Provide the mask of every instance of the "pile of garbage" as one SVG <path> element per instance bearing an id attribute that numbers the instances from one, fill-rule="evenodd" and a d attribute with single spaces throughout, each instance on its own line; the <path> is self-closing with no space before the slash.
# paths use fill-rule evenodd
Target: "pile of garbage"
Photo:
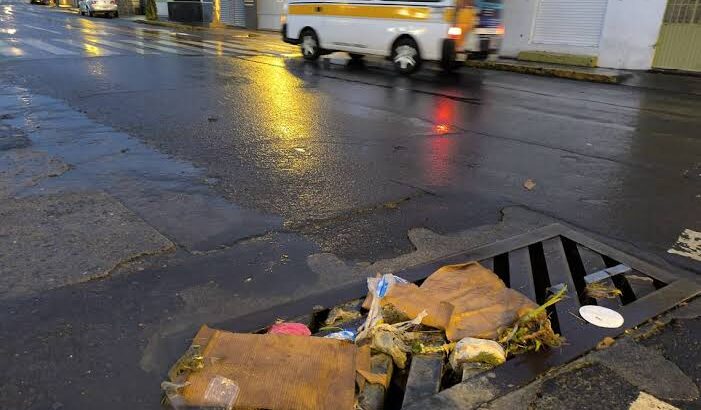
<path id="1" fill-rule="evenodd" d="M 553 331 L 546 309 L 566 296 L 564 287 L 540 306 L 520 293 L 507 287 L 495 273 L 475 262 L 445 266 L 432 274 L 419 286 L 390 274 L 367 279 L 369 292 L 365 300 L 354 307 L 342 306 L 332 309 L 319 333 L 313 336 L 310 329 L 302 323 L 275 323 L 263 334 L 238 334 L 202 326 L 188 351 L 172 368 L 162 385 L 165 403 L 176 409 L 191 407 L 289 409 L 355 409 L 372 410 L 380 408 L 395 373 L 405 372 L 414 355 L 434 355 L 448 362 L 454 374 L 462 374 L 466 369 L 481 371 L 503 364 L 510 355 L 560 346 L 564 340 Z"/>

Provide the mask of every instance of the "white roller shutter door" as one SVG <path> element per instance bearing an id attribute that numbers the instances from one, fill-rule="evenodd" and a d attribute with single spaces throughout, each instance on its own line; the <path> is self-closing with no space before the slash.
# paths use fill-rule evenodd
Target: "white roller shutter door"
<path id="1" fill-rule="evenodd" d="M 593 47 L 598 47 L 603 26 L 608 0 L 541 0 L 539 4 L 534 27 L 532 42 L 538 44 L 554 44 Z"/>
<path id="2" fill-rule="evenodd" d="M 228 25 L 234 25 L 233 14 L 232 10 L 233 8 L 233 0 L 220 0 L 220 18 L 221 22 Z"/>
<path id="3" fill-rule="evenodd" d="M 234 10 L 234 25 L 238 27 L 246 27 L 246 21 L 244 0 L 233 0 Z"/>

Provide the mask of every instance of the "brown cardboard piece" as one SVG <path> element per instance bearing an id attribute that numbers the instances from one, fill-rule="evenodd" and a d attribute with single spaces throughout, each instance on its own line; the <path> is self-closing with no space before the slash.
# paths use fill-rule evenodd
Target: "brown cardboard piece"
<path id="1" fill-rule="evenodd" d="M 443 266 L 428 277 L 419 288 L 414 284 L 394 283 L 380 302 L 382 306 L 390 305 L 412 319 L 425 309 L 428 315 L 421 321 L 424 325 L 446 330 L 446 335 L 449 340 L 456 341 L 464 337 L 495 338 L 499 328 L 507 326 L 514 322 L 524 310 L 538 307 L 535 303 L 520 293 L 506 287 L 502 280 L 493 272 L 476 262 Z"/>
<path id="2" fill-rule="evenodd" d="M 201 346 L 205 364 L 201 370 L 192 372 L 185 378 L 189 384 L 180 391 L 188 406 L 225 406 L 230 403 L 236 409 L 352 409 L 354 404 L 356 364 L 356 346 L 349 342 L 326 338 L 276 334 L 239 334 L 209 328 L 205 325 L 200 329 L 192 344 Z"/>

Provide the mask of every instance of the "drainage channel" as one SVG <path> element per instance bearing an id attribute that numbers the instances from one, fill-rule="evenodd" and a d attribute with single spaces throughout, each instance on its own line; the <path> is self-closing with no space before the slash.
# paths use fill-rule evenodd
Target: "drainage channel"
<path id="1" fill-rule="evenodd" d="M 524 386 L 549 369 L 566 363 L 593 349 L 600 340 L 607 336 L 614 337 L 674 307 L 683 301 L 701 293 L 701 285 L 694 281 L 680 277 L 631 255 L 620 251 L 559 224 L 553 224 L 528 233 L 395 273 L 400 277 L 418 284 L 441 266 L 476 260 L 493 271 L 511 288 L 519 291 L 541 305 L 550 293 L 562 286 L 567 286 L 569 297 L 553 306 L 550 315 L 554 329 L 566 338 L 562 348 L 511 357 L 505 364 L 495 368 L 491 374 L 490 386 L 497 397 Z M 230 321 L 227 327 L 242 331 L 254 331 L 268 325 L 276 318 L 276 312 L 285 312 L 291 317 L 306 315 L 313 326 L 324 319 L 328 311 L 317 306 L 334 306 L 365 297 L 367 290 L 363 284 L 354 284 L 329 293 L 317 295 L 282 306 Z M 616 329 L 605 329 L 589 324 L 579 317 L 578 309 L 583 305 L 601 305 L 617 311 L 625 318 L 624 326 Z M 418 401 L 411 403 L 404 396 L 406 389 L 406 374 L 400 386 L 389 390 L 385 408 L 431 408 L 431 394 L 422 396 Z M 606 298 L 596 299 L 587 294 L 585 287 L 594 281 L 620 289 L 620 296 L 613 299 Z M 459 388 L 460 381 L 443 375 L 436 383 L 439 387 L 437 395 L 449 393 L 450 389 Z"/>

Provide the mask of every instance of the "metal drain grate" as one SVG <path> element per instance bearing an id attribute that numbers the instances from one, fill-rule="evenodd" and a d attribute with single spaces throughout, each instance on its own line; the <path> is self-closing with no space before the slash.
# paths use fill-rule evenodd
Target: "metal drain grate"
<path id="1" fill-rule="evenodd" d="M 546 299 L 549 290 L 564 285 L 568 288 L 570 297 L 555 305 L 550 313 L 554 329 L 565 337 L 568 343 L 559 349 L 514 357 L 494 370 L 495 376 L 491 381 L 493 387 L 499 390 L 497 396 L 505 394 L 532 381 L 535 377 L 551 368 L 568 362 L 594 348 L 601 339 L 607 336 L 614 336 L 672 308 L 683 301 L 701 293 L 701 286 L 696 282 L 681 278 L 635 257 L 594 240 L 557 223 L 535 231 L 404 271 L 397 274 L 411 281 L 421 280 L 440 266 L 472 260 L 477 260 L 494 271 L 510 287 L 523 293 L 540 304 Z M 620 312 L 625 320 L 624 327 L 617 329 L 605 329 L 588 324 L 579 317 L 579 307 L 586 304 L 595 304 L 604 306 Z M 614 299 L 592 299 L 585 291 L 586 285 L 592 281 L 614 286 L 621 291 L 621 296 Z"/>
<path id="2" fill-rule="evenodd" d="M 490 386 L 497 397 L 523 386 L 551 368 L 568 362 L 594 348 L 601 339 L 607 336 L 617 336 L 627 328 L 632 328 L 674 307 L 683 301 L 701 293 L 701 285 L 694 281 L 682 278 L 633 256 L 615 249 L 559 224 L 553 224 L 531 232 L 398 272 L 398 276 L 418 284 L 441 266 L 475 260 L 493 270 L 510 287 L 523 293 L 540 304 L 548 297 L 548 291 L 563 285 L 567 285 L 569 297 L 555 305 L 550 313 L 554 329 L 566 337 L 567 343 L 559 349 L 512 357 L 503 365 L 496 368 Z M 308 315 L 311 306 L 333 306 L 366 296 L 367 290 L 363 283 L 351 285 L 232 320 L 222 324 L 226 328 L 242 331 L 260 329 L 275 320 L 282 311 L 290 317 Z M 602 305 L 617 311 L 625 318 L 624 327 L 617 329 L 605 329 L 588 324 L 579 317 L 579 307 L 586 304 Z M 585 293 L 586 283 L 599 282 L 614 286 L 621 291 L 621 296 L 614 299 L 593 299 Z M 389 389 L 387 400 L 388 408 L 404 407 L 412 403 L 402 403 L 405 389 Z M 443 391 L 459 387 L 447 383 L 439 387 Z"/>

